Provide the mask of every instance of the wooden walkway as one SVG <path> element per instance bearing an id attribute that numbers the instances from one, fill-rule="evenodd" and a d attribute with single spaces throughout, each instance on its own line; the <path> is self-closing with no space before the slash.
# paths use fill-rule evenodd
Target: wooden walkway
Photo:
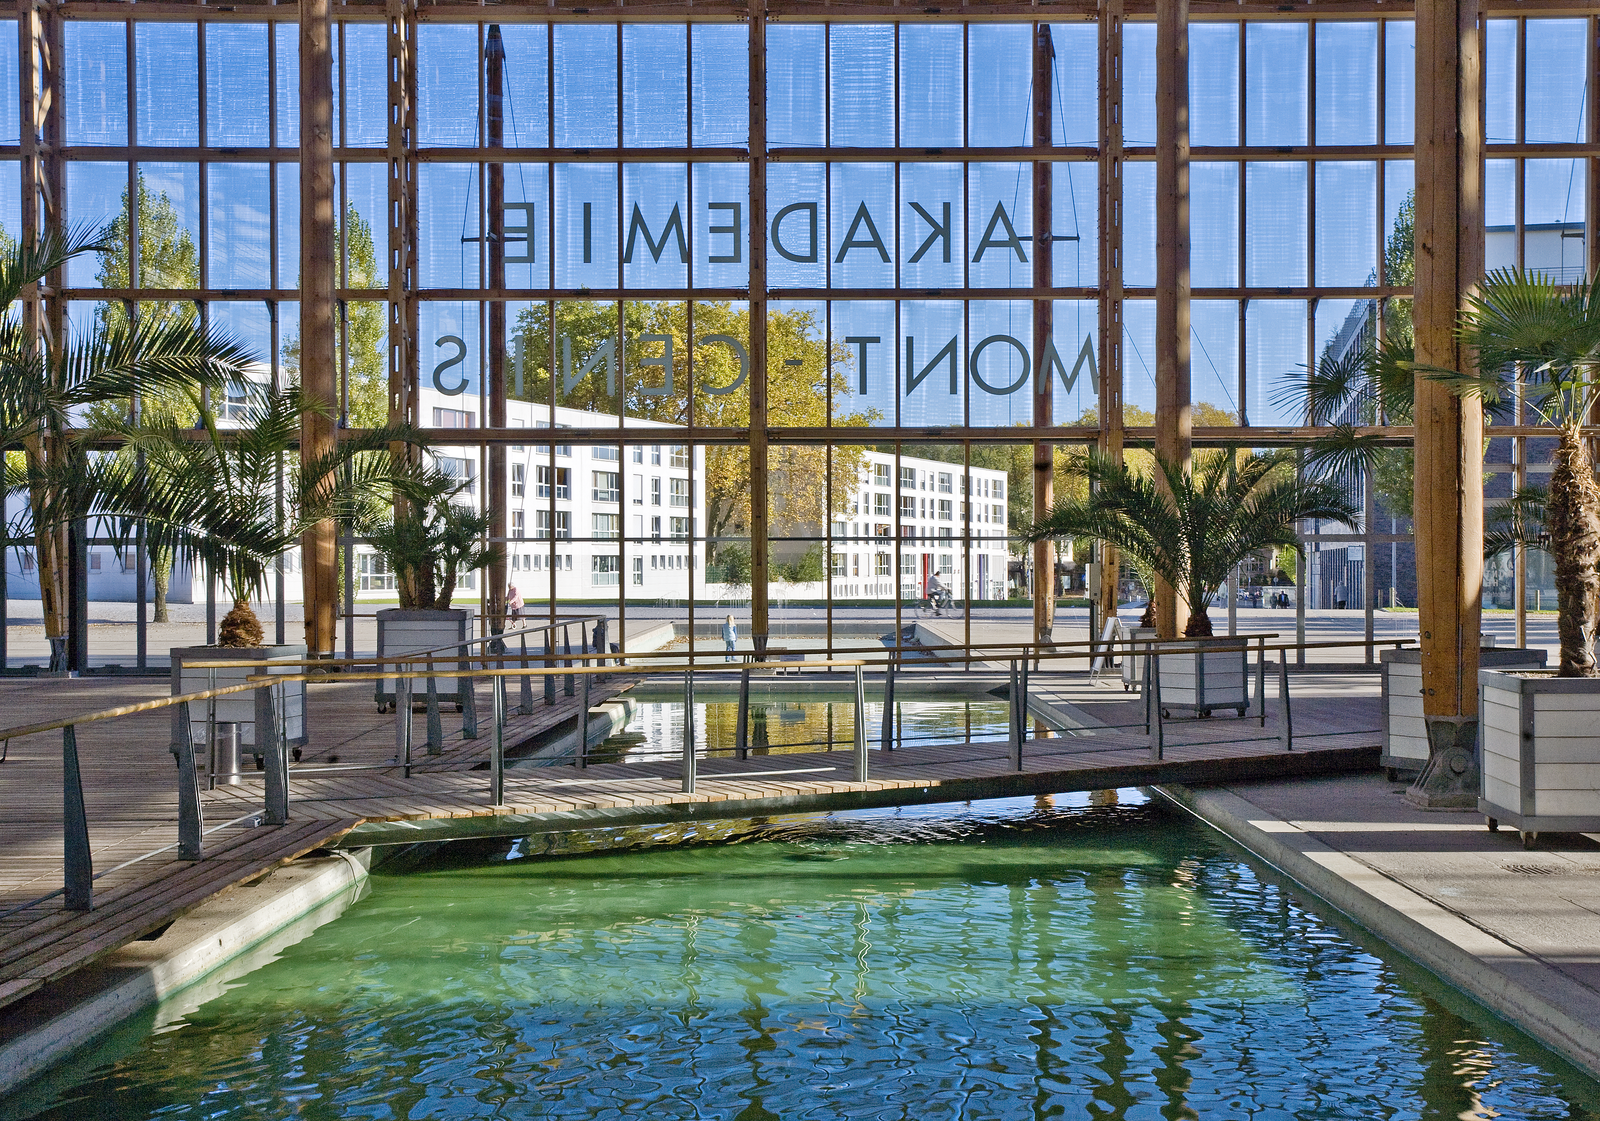
<path id="1" fill-rule="evenodd" d="M 489 690 L 478 685 L 481 738 L 465 742 L 452 705 L 444 712 L 448 746 L 440 757 L 423 755 L 425 717 L 415 715 L 416 771 L 407 779 L 398 768 L 349 770 L 390 763 L 394 752 L 394 716 L 377 714 L 369 682 L 312 686 L 308 724 L 315 738 L 291 772 L 289 825 L 258 826 L 264 785 L 250 771 L 242 783 L 204 792 L 205 858 L 195 863 L 176 860 L 176 781 L 165 709 L 80 728 L 78 739 L 97 880 L 93 912 L 66 912 L 59 897 L 26 905 L 62 885 L 60 733 L 45 733 L 14 740 L 0 769 L 0 1007 L 164 925 L 204 902 L 317 848 L 480 836 L 511 836 L 595 826 L 922 803 L 1172 782 L 1228 781 L 1375 768 L 1379 743 L 1377 678 L 1295 678 L 1295 751 L 1282 751 L 1271 705 L 1267 727 L 1229 716 L 1170 724 L 1164 761 L 1154 762 L 1143 730 L 1096 728 L 1029 739 L 1021 772 L 1011 765 L 1006 743 L 981 742 L 870 751 L 870 781 L 853 782 L 850 751 L 813 751 L 701 759 L 695 793 L 680 791 L 680 757 L 639 757 L 580 769 L 569 765 L 513 767 L 506 772 L 504 806 L 489 804 Z M 165 695 L 161 684 L 101 680 L 0 682 L 0 712 L 10 727 Z M 1141 718 L 1137 699 L 1073 674 L 1036 680 L 1033 698 L 1093 725 L 1129 724 Z M 558 694 L 558 704 L 510 719 L 505 742 L 514 746 L 575 716 L 578 702 Z M 613 696 L 631 679 L 612 677 L 590 695 L 594 706 Z"/>

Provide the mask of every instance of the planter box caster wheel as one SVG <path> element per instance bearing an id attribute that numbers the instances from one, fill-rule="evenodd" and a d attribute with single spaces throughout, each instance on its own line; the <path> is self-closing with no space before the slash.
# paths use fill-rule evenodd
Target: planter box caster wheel
<path id="1" fill-rule="evenodd" d="M 1167 719 L 1171 719 L 1171 712 L 1166 709 L 1162 709 L 1161 714 L 1162 718 Z"/>
<path id="2" fill-rule="evenodd" d="M 1237 715 L 1240 719 L 1244 718 L 1247 712 L 1247 706 L 1237 706 L 1236 710 Z"/>
<path id="3" fill-rule="evenodd" d="M 1496 833 L 1499 831 L 1499 820 L 1493 817 L 1486 817 L 1486 824 L 1489 832 Z"/>
<path id="4" fill-rule="evenodd" d="M 257 754 L 253 756 L 255 768 L 258 772 L 264 771 L 265 767 L 264 755 Z"/>
<path id="5" fill-rule="evenodd" d="M 1385 777 L 1388 782 L 1393 783 L 1400 781 L 1398 772 L 1396 768 L 1390 767 L 1385 769 Z M 1491 826 L 1491 831 L 1496 827 Z"/>
<path id="6" fill-rule="evenodd" d="M 1526 850 L 1533 850 L 1536 846 L 1538 836 L 1537 832 L 1527 831 L 1522 831 L 1520 835 L 1523 848 Z"/>
<path id="7" fill-rule="evenodd" d="M 463 710 L 463 705 L 458 703 L 455 707 L 455 711 L 460 714 Z"/>
<path id="8" fill-rule="evenodd" d="M 297 746 L 292 751 L 292 757 L 295 762 L 300 762 L 302 757 L 302 748 Z"/>

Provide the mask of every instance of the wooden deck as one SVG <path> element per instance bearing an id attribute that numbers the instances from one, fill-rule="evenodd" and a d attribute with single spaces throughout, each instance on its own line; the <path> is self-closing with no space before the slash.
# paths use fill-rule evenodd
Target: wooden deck
<path id="1" fill-rule="evenodd" d="M 58 731 L 14 739 L 0 771 L 0 913 L 0 984 L 0 1007 L 166 924 L 202 903 L 317 848 L 480 836 L 511 836 L 586 827 L 947 801 L 1173 782 L 1233 781 L 1376 767 L 1379 741 L 1376 677 L 1295 678 L 1295 751 L 1282 751 L 1272 705 L 1266 727 L 1230 716 L 1169 724 L 1165 759 L 1155 763 L 1142 729 L 1096 727 L 1029 740 L 1021 772 L 1012 767 L 1005 743 L 984 742 L 904 747 L 886 754 L 871 742 L 869 782 L 853 782 L 850 751 L 807 751 L 700 760 L 696 792 L 682 793 L 677 754 L 589 766 L 523 766 L 507 770 L 504 806 L 489 804 L 489 691 L 478 685 L 481 738 L 463 741 L 459 715 L 446 708 L 444 754 L 424 755 L 425 717 L 415 714 L 415 771 L 408 779 L 393 765 L 395 717 L 377 714 L 369 683 L 317 684 L 310 693 L 308 725 L 315 737 L 291 772 L 291 820 L 284 826 L 257 826 L 264 785 L 250 772 L 240 784 L 204 792 L 205 858 L 192 863 L 176 859 L 177 798 L 167 710 L 80 727 L 78 740 L 96 873 L 94 911 L 66 912 L 59 896 L 25 906 L 62 885 L 61 740 Z M 162 684 L 101 679 L 0 682 L 0 712 L 9 727 L 165 695 Z M 1141 719 L 1138 699 L 1071 674 L 1035 680 L 1034 705 L 1053 705 L 1082 724 L 1120 725 Z M 575 697 L 545 707 L 537 681 L 535 712 L 510 718 L 505 742 L 513 748 L 577 715 Z M 594 706 L 626 687 L 628 679 L 613 677 L 591 691 Z"/>

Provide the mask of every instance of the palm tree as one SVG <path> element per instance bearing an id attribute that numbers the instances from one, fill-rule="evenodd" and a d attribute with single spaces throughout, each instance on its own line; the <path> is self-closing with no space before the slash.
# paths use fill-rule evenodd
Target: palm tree
<path id="1" fill-rule="evenodd" d="M 1092 453 L 1073 457 L 1069 466 L 1084 473 L 1092 485 L 1088 495 L 1059 502 L 1024 534 L 1027 541 L 1091 536 L 1113 545 L 1184 595 L 1190 608 L 1185 637 L 1212 635 L 1207 608 L 1231 571 L 1251 553 L 1266 546 L 1299 546 L 1294 524 L 1303 519 L 1325 518 L 1354 523 L 1359 514 L 1340 488 L 1327 481 L 1301 479 L 1293 469 L 1292 452 L 1243 455 L 1230 448 L 1222 454 L 1203 455 L 1191 470 L 1156 454 L 1157 478 Z"/>
<path id="2" fill-rule="evenodd" d="M 1504 268 L 1493 272 L 1463 306 L 1458 330 L 1461 340 L 1476 351 L 1478 372 L 1470 375 L 1440 369 L 1424 372 L 1490 408 L 1510 402 L 1520 380 L 1524 405 L 1555 430 L 1557 441 L 1543 513 L 1544 533 L 1538 537 L 1554 560 L 1560 647 L 1559 677 L 1599 677 L 1594 650 L 1600 593 L 1600 495 L 1589 448 L 1581 432 L 1600 398 L 1600 277 L 1589 286 L 1563 287 L 1544 274 Z M 1524 493 L 1511 519 L 1516 533 L 1525 541 L 1538 518 L 1536 494 Z"/>
<path id="3" fill-rule="evenodd" d="M 489 515 L 453 501 L 470 483 L 437 469 L 422 470 L 409 480 L 409 499 L 358 520 L 359 530 L 387 561 L 395 577 L 401 609 L 449 609 L 460 575 L 491 565 L 499 555 L 499 548 L 483 543 L 491 525 Z"/>
<path id="4" fill-rule="evenodd" d="M 213 417 L 203 415 L 203 431 L 197 434 L 166 421 L 124 426 L 115 432 L 132 449 L 144 452 L 146 464 L 138 500 L 144 508 L 160 512 L 150 531 L 152 545 L 196 557 L 220 575 L 234 604 L 218 628 L 220 646 L 262 646 L 262 631 L 249 599 L 264 586 L 272 561 L 299 544 L 302 533 L 311 525 L 329 518 L 352 522 L 395 491 L 409 488 L 413 469 L 390 455 L 391 444 L 416 440 L 409 426 L 389 426 L 340 440 L 333 448 L 306 462 L 297 453 L 303 415 L 322 410 L 293 385 L 284 389 L 253 389 L 239 430 L 220 432 Z"/>
<path id="5" fill-rule="evenodd" d="M 73 258 L 105 246 L 104 231 L 50 232 L 0 252 L 0 444 L 21 452 L 5 456 L 5 495 L 26 497 L 26 521 L 16 529 L 34 540 L 46 634 L 51 644 L 51 669 L 65 669 L 68 605 L 69 528 L 94 520 L 120 537 L 137 518 L 162 518 L 160 510 L 142 504 L 153 495 L 139 484 L 136 466 L 125 457 L 94 451 L 94 440 L 103 433 L 84 426 L 86 415 L 97 408 L 123 411 L 129 401 L 145 394 L 198 394 L 202 388 L 217 390 L 241 378 L 251 355 L 227 335 L 203 329 L 195 320 L 166 315 L 98 322 L 66 338 L 50 337 L 30 324 L 19 300 L 29 286 L 42 281 Z M 195 538 L 174 528 L 167 537 L 187 547 Z"/>

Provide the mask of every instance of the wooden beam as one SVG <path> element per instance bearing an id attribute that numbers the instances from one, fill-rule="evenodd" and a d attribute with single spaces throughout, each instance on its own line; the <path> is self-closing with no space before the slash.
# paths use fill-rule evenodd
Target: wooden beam
<path id="1" fill-rule="evenodd" d="M 766 259 L 767 237 L 766 120 L 766 0 L 748 0 L 748 71 L 750 87 L 749 142 L 749 208 L 750 438 L 749 443 L 750 471 L 751 633 L 761 650 L 768 634 L 769 532 L 770 523 L 768 473 L 767 311 L 768 299 Z"/>
<path id="2" fill-rule="evenodd" d="M 1123 183 L 1122 74 L 1123 0 L 1106 0 L 1099 24 L 1099 141 L 1103 156 L 1098 165 L 1100 212 L 1099 273 L 1100 295 L 1098 324 L 1099 394 L 1099 452 L 1114 463 L 1122 463 L 1124 441 L 1122 363 L 1123 309 Z M 1099 599 L 1102 620 L 1117 615 L 1119 560 L 1115 547 L 1102 543 L 1099 558 L 1101 567 Z"/>
<path id="3" fill-rule="evenodd" d="M 507 580 L 507 554 L 510 548 L 507 522 L 508 492 L 506 444 L 488 445 L 485 496 L 489 517 L 489 539 L 498 548 L 486 570 L 485 613 L 491 628 L 503 630 Z M 507 306 L 504 300 L 495 300 L 488 306 L 488 427 L 504 430 L 507 426 Z M 486 33 L 484 50 L 487 138 L 490 149 L 504 148 L 506 53 L 499 24 L 491 24 Z M 496 162 L 487 166 L 486 214 L 489 285 L 503 289 L 506 275 L 504 218 L 505 164 Z"/>
<path id="4" fill-rule="evenodd" d="M 301 463 L 326 453 L 337 442 L 336 420 L 339 402 L 335 348 L 336 305 L 334 291 L 336 274 L 333 154 L 332 25 L 329 0 L 306 0 L 301 4 L 300 41 L 301 326 L 301 385 L 310 409 L 301 417 Z M 301 540 L 306 644 L 310 653 L 323 657 L 334 652 L 337 606 L 337 545 L 335 525 L 329 520 L 307 529 Z"/>
<path id="5" fill-rule="evenodd" d="M 1158 455 L 1187 467 L 1193 446 L 1190 392 L 1190 277 L 1187 29 L 1189 0 L 1158 0 L 1157 11 L 1156 65 L 1157 69 L 1156 290 L 1156 398 L 1155 445 Z M 1155 591 L 1156 624 L 1160 638 L 1175 638 L 1180 628 L 1178 592 L 1160 580 Z"/>
<path id="6" fill-rule="evenodd" d="M 1053 122 L 1052 103 L 1054 49 L 1048 22 L 1035 24 L 1033 52 L 1033 151 L 1046 153 L 1053 145 Z M 1036 291 L 1052 287 L 1052 164 L 1041 160 L 1033 163 L 1033 283 Z M 1044 640 L 1052 635 L 1055 610 L 1054 579 L 1055 544 L 1042 540 L 1033 546 L 1034 589 L 1033 618 L 1035 639 Z M 1035 519 L 1044 517 L 1053 505 L 1053 443 L 1034 441 L 1033 504 Z M 1048 427 L 1054 422 L 1052 370 L 1041 364 L 1034 368 L 1033 420 L 1035 427 Z M 1033 354 L 1044 355 L 1053 333 L 1053 301 L 1046 296 L 1033 300 Z"/>

